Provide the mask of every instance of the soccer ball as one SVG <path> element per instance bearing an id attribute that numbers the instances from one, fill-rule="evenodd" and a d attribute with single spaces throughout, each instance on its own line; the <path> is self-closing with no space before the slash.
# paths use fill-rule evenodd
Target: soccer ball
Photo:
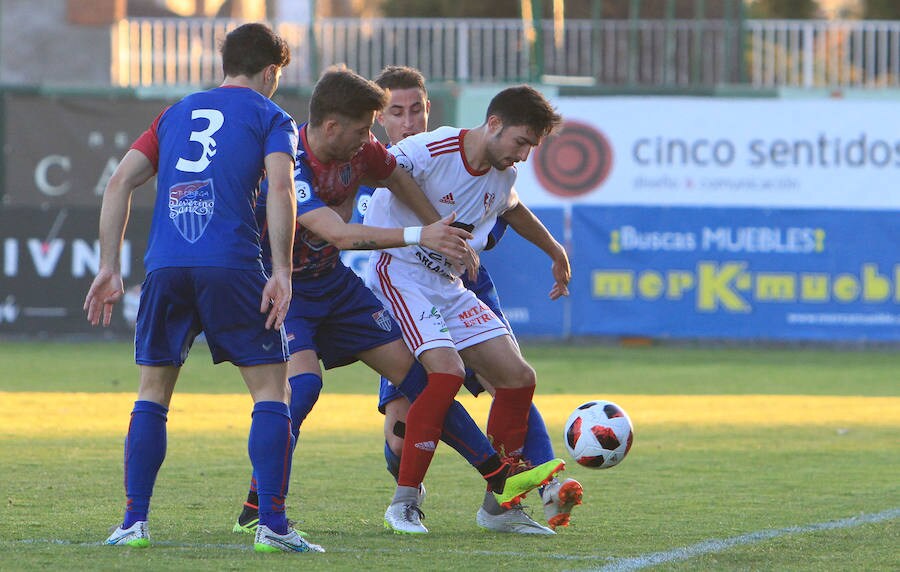
<path id="1" fill-rule="evenodd" d="M 631 421 L 623 409 L 614 403 L 602 400 L 594 400 L 580 405 L 569 417 L 564 427 L 564 437 L 567 450 L 580 465 L 590 468 L 603 469 L 615 466 L 624 459 L 631 447 L 633 439 L 633 429 Z"/>

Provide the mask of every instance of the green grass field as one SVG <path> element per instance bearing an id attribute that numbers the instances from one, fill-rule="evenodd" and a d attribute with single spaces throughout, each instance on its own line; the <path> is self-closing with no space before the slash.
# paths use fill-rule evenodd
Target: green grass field
<path id="1" fill-rule="evenodd" d="M 246 439 L 251 404 L 234 367 L 211 365 L 204 345 L 195 347 L 177 388 L 169 418 L 168 456 L 157 482 L 151 513 L 152 548 L 144 550 L 100 546 L 123 509 L 121 446 L 138 377 L 130 346 L 122 343 L 70 344 L 4 341 L 0 348 L 0 570 L 66 569 L 241 570 L 259 566 L 274 570 L 311 566 L 326 570 L 828 570 L 898 570 L 900 560 L 900 353 L 883 350 L 580 346 L 525 346 L 525 354 L 538 373 L 537 406 L 542 410 L 559 455 L 565 457 L 561 427 L 570 410 L 587 398 L 610 398 L 626 408 L 635 424 L 635 444 L 627 460 L 611 470 L 593 471 L 571 464 L 563 475 L 577 478 L 585 486 L 585 504 L 574 511 L 571 526 L 546 539 L 482 533 L 473 520 L 483 493 L 482 479 L 447 446 L 440 447 L 427 478 L 426 524 L 432 533 L 423 538 L 407 538 L 386 533 L 380 521 L 395 484 L 383 468 L 381 420 L 375 408 L 376 378 L 361 365 L 327 373 L 322 399 L 304 426 L 294 465 L 287 513 L 329 552 L 315 555 L 257 555 L 250 548 L 253 540 L 229 532 L 250 478 Z M 487 399 L 461 398 L 478 422 L 486 419 Z M 526 501 L 540 521 L 543 512 L 534 493 Z"/>

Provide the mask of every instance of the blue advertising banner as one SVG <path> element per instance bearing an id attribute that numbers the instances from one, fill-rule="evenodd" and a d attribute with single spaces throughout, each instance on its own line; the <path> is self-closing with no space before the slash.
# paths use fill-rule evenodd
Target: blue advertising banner
<path id="1" fill-rule="evenodd" d="M 724 208 L 577 206 L 572 209 L 572 256 L 573 268 L 571 334 L 576 335 L 626 335 L 683 338 L 849 341 L 900 341 L 900 228 L 897 211 L 787 210 Z"/>
<path id="2" fill-rule="evenodd" d="M 501 241 L 494 249 L 482 253 L 481 260 L 491 275 L 498 291 L 502 308 L 516 334 L 523 336 L 549 336 L 558 337 L 564 335 L 569 299 L 550 300 L 548 294 L 554 283 L 551 268 L 551 261 L 545 253 L 521 237 L 512 230 L 508 230 Z M 560 208 L 537 208 L 532 210 L 558 241 L 563 242 L 564 230 L 564 211 Z"/>

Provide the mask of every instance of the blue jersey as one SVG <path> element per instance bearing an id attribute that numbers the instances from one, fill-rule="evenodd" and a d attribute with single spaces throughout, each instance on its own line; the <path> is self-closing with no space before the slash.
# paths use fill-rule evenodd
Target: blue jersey
<path id="1" fill-rule="evenodd" d="M 297 195 L 297 216 L 325 207 L 332 208 L 346 223 L 352 220 L 357 190 L 363 182 L 371 183 L 385 179 L 391 174 L 396 166 L 396 160 L 370 132 L 370 140 L 349 161 L 324 163 L 312 154 L 306 135 L 307 124 L 300 127 L 300 139 L 295 164 L 295 183 Z M 293 251 L 293 266 L 294 278 L 311 278 L 327 274 L 336 267 L 340 259 L 340 251 L 297 221 Z M 258 217 L 261 223 L 265 207 L 267 186 L 264 181 L 258 203 Z M 270 258 L 265 232 L 263 245 L 266 261 Z"/>
<path id="2" fill-rule="evenodd" d="M 264 156 L 279 151 L 295 156 L 298 138 L 297 128 L 290 116 L 268 98 L 249 88 L 222 87 L 189 95 L 160 114 L 149 129 L 132 146 L 146 155 L 157 170 L 157 195 L 145 259 L 145 268 L 148 273 L 158 268 L 200 266 L 253 270 L 262 268 L 259 227 L 254 212 L 259 185 L 264 173 Z"/>

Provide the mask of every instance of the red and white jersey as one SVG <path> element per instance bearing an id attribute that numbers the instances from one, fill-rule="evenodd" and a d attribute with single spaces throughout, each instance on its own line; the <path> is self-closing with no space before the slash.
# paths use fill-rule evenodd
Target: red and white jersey
<path id="1" fill-rule="evenodd" d="M 489 234 L 496 221 L 497 217 L 518 203 L 517 195 L 513 187 L 516 177 L 515 166 L 501 171 L 492 167 L 478 172 L 471 167 L 465 155 L 463 139 L 467 130 L 445 126 L 432 131 L 408 137 L 389 149 L 396 157 L 398 165 L 410 173 L 442 218 L 456 211 L 455 225 L 470 231 L 475 238 L 469 243 L 478 253 L 485 248 Z M 388 190 L 381 187 L 374 192 L 364 219 L 364 224 L 381 227 L 396 227 L 419 226 L 423 224 L 414 213 Z M 449 262 L 445 261 L 443 255 L 420 246 L 408 246 L 386 250 L 393 256 L 408 262 L 421 264 L 430 270 L 453 280 L 458 275 Z"/>

